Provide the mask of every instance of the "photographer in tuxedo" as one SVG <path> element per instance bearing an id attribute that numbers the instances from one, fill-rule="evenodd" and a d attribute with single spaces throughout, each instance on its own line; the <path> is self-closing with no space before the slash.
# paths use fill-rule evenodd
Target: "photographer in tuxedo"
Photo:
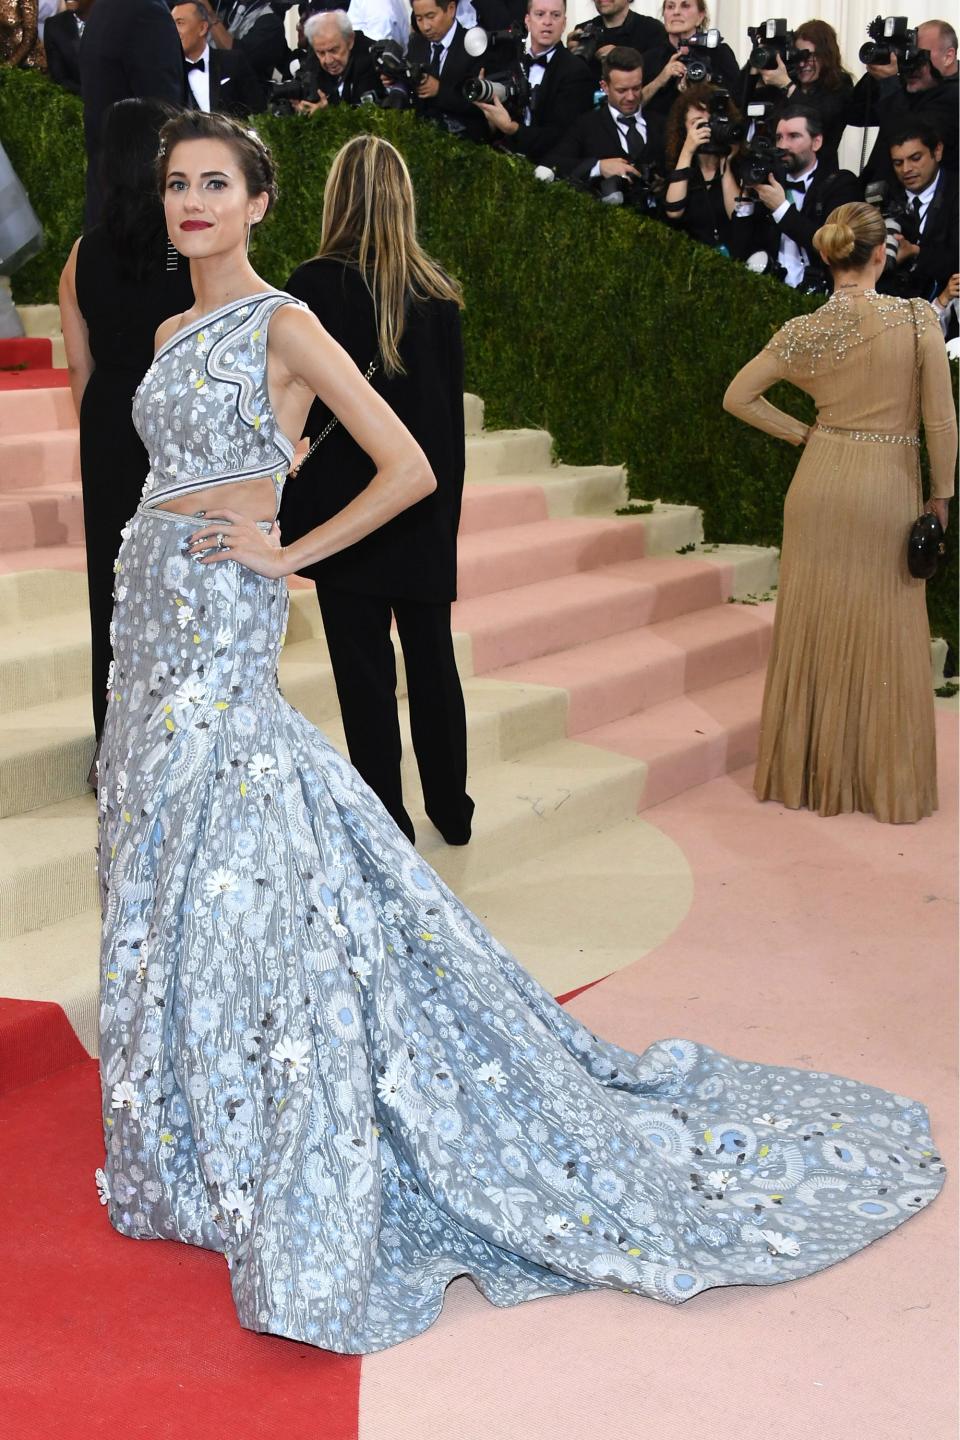
<path id="1" fill-rule="evenodd" d="M 209 14 L 211 39 L 218 50 L 237 51 L 244 54 L 261 85 L 266 86 L 271 83 L 274 69 L 282 73 L 289 54 L 284 31 L 284 22 L 272 0 L 223 0 L 222 12 L 214 6 L 213 0 L 205 0 Z"/>
<path id="2" fill-rule="evenodd" d="M 641 101 L 643 86 L 643 59 L 637 51 L 625 47 L 612 49 L 603 59 L 601 85 L 606 101 L 604 105 L 581 116 L 546 158 L 544 163 L 555 170 L 557 175 L 579 185 L 595 182 L 622 180 L 629 186 L 641 178 L 637 165 L 651 164 L 662 171 L 664 155 L 664 127 L 659 121 L 644 114 Z"/>
<path id="3" fill-rule="evenodd" d="M 525 21 L 528 37 L 523 63 L 529 88 L 529 102 L 522 120 L 514 120 L 499 99 L 490 104 L 477 102 L 478 107 L 486 117 L 493 139 L 504 147 L 538 162 L 556 145 L 579 117 L 592 109 L 594 86 L 590 72 L 584 62 L 564 48 L 562 41 L 566 17 L 566 0 L 528 0 Z"/>
<path id="4" fill-rule="evenodd" d="M 487 125 L 476 105 L 463 97 L 462 89 L 464 82 L 480 73 L 483 62 L 470 56 L 464 46 L 465 28 L 457 21 L 457 0 L 413 0 L 414 29 L 411 33 L 407 55 L 409 61 L 423 66 L 428 72 L 417 90 L 415 106 L 418 115 L 439 124 L 451 133 L 480 141 L 486 139 Z"/>
<path id="5" fill-rule="evenodd" d="M 383 94 L 370 56 L 366 37 L 355 32 L 346 11 L 336 10 L 312 14 L 306 22 L 303 32 L 317 62 L 315 71 L 316 99 L 296 101 L 293 108 L 302 113 L 312 113 L 318 109 L 343 104 L 355 106 L 360 104 L 363 96 L 370 93 Z"/>
<path id="6" fill-rule="evenodd" d="M 944 308 L 950 302 L 950 278 L 960 270 L 960 237 L 958 233 L 958 199 L 957 178 L 942 167 L 943 145 L 935 131 L 920 121 L 908 122 L 891 135 L 890 159 L 895 178 L 888 191 L 884 212 L 897 218 L 900 233 L 896 235 L 897 253 L 876 285 L 879 292 L 936 301 Z"/>
<path id="7" fill-rule="evenodd" d="M 818 110 L 799 104 L 789 106 L 782 112 L 776 127 L 776 147 L 785 157 L 786 176 L 783 182 L 771 172 L 766 182 L 751 186 L 752 204 L 738 204 L 728 232 L 731 255 L 743 259 L 765 251 L 768 271 L 777 274 L 792 288 L 829 289 L 828 275 L 813 244 L 813 238 L 828 214 L 838 206 L 862 200 L 860 181 L 850 171 L 833 169 L 819 161 L 823 142 L 823 123 Z"/>
<path id="8" fill-rule="evenodd" d="M 194 107 L 205 112 L 227 113 L 242 119 L 266 109 L 264 93 L 243 52 L 239 50 L 228 51 L 212 48 L 209 43 L 210 22 L 208 9 L 202 0 L 185 0 L 171 9 L 183 48 L 190 102 Z"/>

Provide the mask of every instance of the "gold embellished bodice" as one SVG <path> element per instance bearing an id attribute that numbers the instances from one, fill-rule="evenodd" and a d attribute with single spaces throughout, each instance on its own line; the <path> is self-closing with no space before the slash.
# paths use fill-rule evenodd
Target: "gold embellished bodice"
<path id="1" fill-rule="evenodd" d="M 850 296 L 839 291 L 815 312 L 788 320 L 759 355 L 745 366 L 731 383 L 724 398 L 724 408 L 765 432 L 798 445 L 806 442 L 809 427 L 763 400 L 763 393 L 779 380 L 786 380 L 811 395 L 817 405 L 819 428 L 852 441 L 887 439 L 909 447 L 918 430 L 917 393 L 930 458 L 933 495 L 952 495 L 957 445 L 956 415 L 944 343 L 936 316 L 928 303 L 868 293 Z"/>

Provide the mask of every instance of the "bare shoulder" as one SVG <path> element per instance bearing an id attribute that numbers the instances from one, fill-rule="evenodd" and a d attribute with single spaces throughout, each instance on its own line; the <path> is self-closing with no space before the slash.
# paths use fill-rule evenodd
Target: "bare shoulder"
<path id="1" fill-rule="evenodd" d="M 155 352 L 170 340 L 183 325 L 185 319 L 189 312 L 182 312 L 163 321 L 155 332 Z"/>
<path id="2" fill-rule="evenodd" d="M 319 337 L 329 337 L 318 319 L 303 302 L 291 297 L 290 302 L 279 306 L 273 314 L 270 324 L 270 345 L 283 359 L 288 351 L 292 352 L 305 344 L 315 343 Z"/>

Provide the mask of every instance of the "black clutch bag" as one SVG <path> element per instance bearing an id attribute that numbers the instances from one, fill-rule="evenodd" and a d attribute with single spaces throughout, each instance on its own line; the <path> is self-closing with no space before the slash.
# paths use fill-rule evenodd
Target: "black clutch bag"
<path id="1" fill-rule="evenodd" d="M 912 577 L 929 581 L 936 573 L 939 561 L 945 554 L 944 532 L 936 515 L 932 513 L 924 513 L 919 516 L 912 526 L 909 535 L 907 549 L 907 566 Z"/>

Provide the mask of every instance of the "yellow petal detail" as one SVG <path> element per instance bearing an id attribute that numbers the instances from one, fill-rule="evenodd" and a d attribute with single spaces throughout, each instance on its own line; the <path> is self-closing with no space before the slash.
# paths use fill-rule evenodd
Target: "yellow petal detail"
<path id="1" fill-rule="evenodd" d="M 118 979 L 118 972 L 112 971 L 107 973 L 106 978 L 113 980 Z"/>
<path id="2" fill-rule="evenodd" d="M 164 722 L 167 729 L 172 732 L 174 731 L 176 727 L 174 722 L 168 717 Z"/>
<path id="3" fill-rule="evenodd" d="M 247 793 L 247 787 L 245 781 L 241 781 L 239 787 L 241 796 L 245 797 Z"/>
<path id="4" fill-rule="evenodd" d="M 220 702 L 215 702 L 214 707 L 216 710 L 221 711 L 226 710 L 229 706 L 229 702 L 225 701 L 218 701 Z"/>
<path id="5" fill-rule="evenodd" d="M 770 1148 L 769 1145 L 761 1145 L 758 1150 L 758 1155 L 762 1157 L 766 1156 L 769 1152 Z"/>
<path id="6" fill-rule="evenodd" d="M 628 1250 L 627 1254 L 633 1257 L 638 1257 L 643 1253 L 639 1248 L 635 1247 Z"/>
<path id="7" fill-rule="evenodd" d="M 714 1136 L 712 1130 L 708 1129 L 704 1131 L 704 1139 L 709 1143 L 713 1142 Z"/>
<path id="8" fill-rule="evenodd" d="M 436 975 L 440 978 L 444 978 L 446 973 L 444 969 L 440 967 L 436 967 L 435 970 Z"/>

